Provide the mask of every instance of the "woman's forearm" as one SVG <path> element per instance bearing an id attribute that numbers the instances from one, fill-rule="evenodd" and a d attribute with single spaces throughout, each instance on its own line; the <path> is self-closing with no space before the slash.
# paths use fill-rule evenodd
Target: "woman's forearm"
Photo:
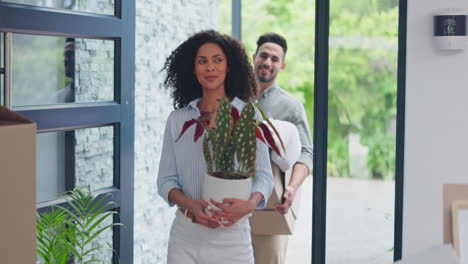
<path id="1" fill-rule="evenodd" d="M 248 201 L 249 203 L 249 212 L 252 213 L 258 205 L 263 198 L 263 195 L 259 192 L 256 192 L 252 193 Z"/>
<path id="2" fill-rule="evenodd" d="M 168 195 L 169 200 L 176 204 L 178 207 L 185 208 L 190 208 L 191 204 L 193 200 L 187 197 L 180 189 L 175 188 L 171 190 Z"/>

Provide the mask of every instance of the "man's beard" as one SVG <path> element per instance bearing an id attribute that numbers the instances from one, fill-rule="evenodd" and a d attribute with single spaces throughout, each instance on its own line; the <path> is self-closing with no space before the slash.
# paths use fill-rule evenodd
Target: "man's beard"
<path id="1" fill-rule="evenodd" d="M 270 82 L 270 78 L 258 77 L 259 82 L 261 82 L 265 83 Z"/>
<path id="2" fill-rule="evenodd" d="M 267 83 L 268 82 L 274 81 L 277 75 L 277 72 L 272 72 L 269 78 L 266 77 L 261 74 L 260 75 L 260 70 L 265 69 L 264 67 L 260 67 L 257 71 L 256 73 L 257 79 L 261 82 Z M 268 68 L 267 70 L 269 70 Z"/>

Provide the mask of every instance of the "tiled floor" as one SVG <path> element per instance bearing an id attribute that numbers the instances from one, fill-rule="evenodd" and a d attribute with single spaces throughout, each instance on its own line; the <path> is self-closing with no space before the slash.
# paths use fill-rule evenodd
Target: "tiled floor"
<path id="1" fill-rule="evenodd" d="M 327 194 L 328 198 L 327 211 L 327 264 L 387 264 L 392 263 L 393 254 L 392 250 L 393 240 L 394 183 L 389 181 L 376 181 L 357 179 L 329 178 Z M 297 223 L 295 235 L 290 237 L 286 264 L 311 264 L 312 198 L 312 176 L 304 182 L 301 199 L 301 212 Z"/>

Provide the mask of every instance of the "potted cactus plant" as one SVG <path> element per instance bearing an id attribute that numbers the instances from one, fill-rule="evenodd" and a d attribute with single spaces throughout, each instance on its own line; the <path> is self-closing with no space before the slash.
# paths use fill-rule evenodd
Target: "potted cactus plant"
<path id="1" fill-rule="evenodd" d="M 227 98 L 223 97 L 218 108 L 216 118 L 216 123 L 214 128 L 209 127 L 210 117 L 202 115 L 197 119 L 188 120 L 184 125 L 178 138 L 182 136 L 189 127 L 196 124 L 194 139 L 196 142 L 204 133 L 203 144 L 203 153 L 207 167 L 207 172 L 204 179 L 204 184 L 203 199 L 209 202 L 209 198 L 217 201 L 221 201 L 225 198 L 236 198 L 245 200 L 249 199 L 251 191 L 252 180 L 255 176 L 256 142 L 257 138 L 269 146 L 279 155 L 281 155 L 270 130 L 271 127 L 284 150 L 284 145 L 278 133 L 275 128 L 260 109 L 251 103 L 247 103 L 239 115 L 239 110 L 232 106 Z M 255 120 L 256 109 L 259 110 L 263 117 L 264 121 L 262 122 Z"/>

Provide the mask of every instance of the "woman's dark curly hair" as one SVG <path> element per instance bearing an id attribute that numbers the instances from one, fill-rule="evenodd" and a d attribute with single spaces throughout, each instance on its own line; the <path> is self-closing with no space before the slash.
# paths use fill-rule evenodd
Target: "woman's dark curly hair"
<path id="1" fill-rule="evenodd" d="M 232 37 L 221 34 L 213 30 L 208 30 L 197 33 L 178 46 L 170 55 L 167 59 L 162 70 L 168 72 L 162 86 L 170 90 L 173 100 L 174 108 L 181 108 L 187 105 L 193 100 L 202 96 L 202 89 L 194 73 L 195 58 L 198 50 L 201 46 L 207 43 L 214 43 L 220 46 L 226 56 L 228 69 L 225 81 L 225 89 L 226 95 L 230 98 L 237 97 L 245 101 L 250 99 L 257 93 L 255 77 L 251 64 L 243 46 L 240 42 Z"/>

